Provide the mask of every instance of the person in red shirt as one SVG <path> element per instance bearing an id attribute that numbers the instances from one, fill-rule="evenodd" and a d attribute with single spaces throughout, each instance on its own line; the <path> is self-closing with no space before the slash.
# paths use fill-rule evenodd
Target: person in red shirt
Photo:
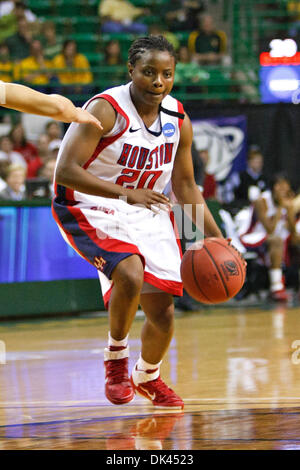
<path id="1" fill-rule="evenodd" d="M 39 169 L 42 165 L 42 162 L 39 156 L 37 147 L 26 139 L 25 132 L 21 122 L 13 127 L 10 133 L 10 136 L 13 142 L 14 146 L 14 151 L 18 152 L 22 154 L 27 163 L 28 168 L 27 173 L 27 178 L 31 178 L 36 177 Z"/>

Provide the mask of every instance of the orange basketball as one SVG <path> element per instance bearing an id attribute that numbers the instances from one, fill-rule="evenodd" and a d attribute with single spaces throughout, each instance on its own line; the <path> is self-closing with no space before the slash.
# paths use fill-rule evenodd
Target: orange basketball
<path id="1" fill-rule="evenodd" d="M 206 304 L 212 304 L 224 302 L 235 296 L 240 290 L 244 284 L 246 273 L 245 263 L 238 251 L 226 240 L 221 238 L 207 238 L 202 242 L 196 242 L 186 251 L 182 259 L 181 266 L 181 275 L 184 287 L 188 294 L 196 300 Z"/>

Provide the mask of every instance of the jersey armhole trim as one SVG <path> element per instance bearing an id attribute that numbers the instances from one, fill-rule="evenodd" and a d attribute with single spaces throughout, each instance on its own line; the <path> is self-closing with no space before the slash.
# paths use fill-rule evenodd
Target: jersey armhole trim
<path id="1" fill-rule="evenodd" d="M 178 112 L 184 116 L 184 108 L 181 102 L 177 100 Z M 183 119 L 179 118 L 178 117 L 178 122 L 179 130 L 181 130 L 181 127 L 183 123 Z"/>
<path id="2" fill-rule="evenodd" d="M 87 169 L 90 165 L 97 157 L 101 151 L 109 145 L 110 145 L 123 135 L 127 130 L 129 126 L 130 122 L 129 118 L 123 109 L 121 108 L 113 97 L 107 94 L 100 94 L 91 99 L 87 104 L 87 105 L 91 103 L 94 99 L 98 99 L 100 98 L 104 99 L 110 103 L 116 111 L 124 117 L 126 121 L 126 125 L 124 129 L 116 135 L 109 137 L 105 137 L 101 138 L 93 154 L 87 162 L 83 166 L 84 169 Z"/>

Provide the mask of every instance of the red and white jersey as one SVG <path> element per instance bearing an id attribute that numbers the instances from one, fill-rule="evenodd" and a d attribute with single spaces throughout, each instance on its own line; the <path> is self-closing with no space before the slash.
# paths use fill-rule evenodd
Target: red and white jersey
<path id="1" fill-rule="evenodd" d="M 113 129 L 100 140 L 93 154 L 89 156 L 83 168 L 92 174 L 106 181 L 124 186 L 130 189 L 148 188 L 161 193 L 170 181 L 177 149 L 180 137 L 180 130 L 184 116 L 184 111 L 181 103 L 169 95 L 164 98 L 161 104 L 158 118 L 152 126 L 148 129 L 139 115 L 133 103 L 130 93 L 131 82 L 125 85 L 109 89 L 100 94 L 96 95 L 85 104 L 84 109 L 95 99 L 103 98 L 109 102 L 117 112 L 117 117 Z M 82 193 L 58 186 L 56 191 L 57 195 L 68 201 L 77 201 L 94 204 L 99 203 L 99 196 L 94 196 Z M 76 131 L 78 124 L 72 123 L 63 139 L 58 156 L 58 161 L 70 136 Z"/>

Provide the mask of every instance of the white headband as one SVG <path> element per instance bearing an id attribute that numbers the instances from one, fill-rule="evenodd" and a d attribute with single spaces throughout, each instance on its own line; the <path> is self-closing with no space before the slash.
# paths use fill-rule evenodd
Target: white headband
<path id="1" fill-rule="evenodd" d="M 4 82 L 0 81 L 0 105 L 2 104 L 6 104 L 6 86 Z"/>

